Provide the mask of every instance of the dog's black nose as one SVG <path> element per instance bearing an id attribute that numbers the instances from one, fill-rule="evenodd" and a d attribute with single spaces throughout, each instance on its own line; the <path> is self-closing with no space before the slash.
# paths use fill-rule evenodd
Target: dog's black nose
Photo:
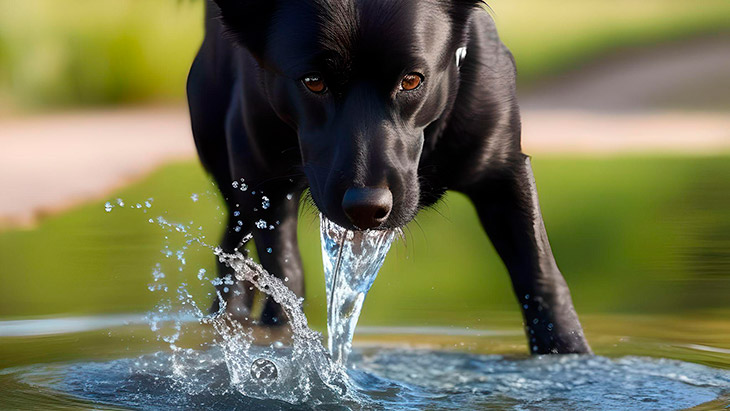
<path id="1" fill-rule="evenodd" d="M 371 229 L 379 227 L 387 218 L 391 212 L 393 200 L 391 191 L 386 188 L 350 188 L 345 193 L 342 204 L 344 212 L 352 223 L 359 229 Z"/>

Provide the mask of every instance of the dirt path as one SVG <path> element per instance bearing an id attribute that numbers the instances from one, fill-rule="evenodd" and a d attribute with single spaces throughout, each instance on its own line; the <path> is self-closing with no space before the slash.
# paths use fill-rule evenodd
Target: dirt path
<path id="1" fill-rule="evenodd" d="M 76 113 L 24 118 L 0 122 L 0 220 L 0 226 L 32 223 L 39 216 L 64 209 L 90 199 L 98 198 L 144 175 L 161 164 L 174 159 L 194 157 L 194 146 L 189 128 L 189 121 L 183 109 L 171 109 L 142 109 Z"/>
<path id="2" fill-rule="evenodd" d="M 607 112 L 627 112 L 665 110 L 682 110 L 730 112 L 730 34 L 715 37 L 662 45 L 649 49 L 630 50 L 577 68 L 558 77 L 539 87 L 527 90 L 525 95 L 521 96 L 521 106 L 525 109 L 547 109 L 558 108 Z"/>
<path id="3" fill-rule="evenodd" d="M 730 152 L 730 115 L 725 114 L 660 111 L 654 112 L 616 113 L 612 114 L 565 109 L 523 111 L 523 150 L 530 154 L 553 153 L 582 153 L 594 155 L 612 155 L 622 153 L 673 153 L 687 155 L 710 155 Z"/>
<path id="4" fill-rule="evenodd" d="M 685 154 L 711 154 L 730 151 L 730 40 L 730 34 L 707 39 L 701 39 L 630 51 L 591 63 L 571 73 L 567 73 L 520 97 L 523 114 L 523 139 L 525 151 L 534 153 L 551 152 L 573 152 L 597 154 L 609 154 L 625 152 L 673 152 Z"/>
<path id="5" fill-rule="evenodd" d="M 730 114 L 721 110 L 730 106 L 730 93 L 725 92 L 730 80 L 730 37 L 690 46 L 668 47 L 645 53 L 636 52 L 605 64 L 598 64 L 545 86 L 521 98 L 523 109 L 523 150 L 534 155 L 546 153 L 578 153 L 601 155 L 631 152 L 656 152 L 706 155 L 730 151 Z M 186 110 L 181 107 L 168 109 L 150 108 L 126 109 L 40 116 L 0 121 L 0 226 L 32 223 L 37 217 L 103 196 L 170 160 L 196 157 Z M 678 110 L 687 106 L 705 109 L 701 111 Z"/>

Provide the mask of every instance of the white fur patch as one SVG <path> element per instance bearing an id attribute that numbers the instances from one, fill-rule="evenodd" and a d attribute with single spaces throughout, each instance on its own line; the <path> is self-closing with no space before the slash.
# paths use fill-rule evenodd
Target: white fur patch
<path id="1" fill-rule="evenodd" d="M 467 48 L 465 47 L 461 47 L 456 50 L 456 63 L 457 67 L 460 67 L 467 54 Z"/>

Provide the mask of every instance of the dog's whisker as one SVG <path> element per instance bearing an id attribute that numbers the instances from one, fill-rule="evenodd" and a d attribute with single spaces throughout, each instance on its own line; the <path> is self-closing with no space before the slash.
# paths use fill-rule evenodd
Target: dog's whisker
<path id="1" fill-rule="evenodd" d="M 440 208 L 440 205 L 444 203 L 443 201 L 439 201 L 431 206 L 430 209 L 437 213 L 437 214 L 443 218 L 448 222 L 452 222 L 450 217 L 442 212 Z"/>
<path id="2" fill-rule="evenodd" d="M 279 175 L 271 177 L 267 179 L 258 182 L 254 185 L 250 187 L 253 190 L 259 190 L 263 187 L 272 183 L 282 180 L 305 177 L 300 173 L 293 173 L 291 174 Z"/>

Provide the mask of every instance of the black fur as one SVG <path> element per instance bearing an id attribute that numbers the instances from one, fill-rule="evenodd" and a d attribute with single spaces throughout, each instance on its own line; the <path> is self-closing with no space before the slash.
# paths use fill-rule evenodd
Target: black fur
<path id="1" fill-rule="evenodd" d="M 386 215 L 371 226 L 380 229 L 403 227 L 422 209 L 436 203 L 448 189 L 461 191 L 472 199 L 488 235 L 507 266 L 523 311 L 531 353 L 590 352 L 565 283 L 552 255 L 540 213 L 529 158 L 521 152 L 519 110 L 515 96 L 515 61 L 499 39 L 493 21 L 477 0 L 219 0 L 207 4 L 205 39 L 189 75 L 188 91 L 193 131 L 201 160 L 216 181 L 227 202 L 230 218 L 221 246 L 230 251 L 240 246 L 245 234 L 252 233 L 263 267 L 281 278 L 286 277 L 292 290 L 303 297 L 303 276 L 296 238 L 298 199 L 307 187 L 319 211 L 342 226 L 357 229 L 359 220 L 342 208 L 346 191 L 357 205 L 372 206 L 373 195 L 352 196 L 354 190 L 385 193 Z M 253 297 L 246 286 L 238 283 L 223 294 L 231 314 L 248 316 Z M 268 300 L 261 320 L 272 325 L 285 321 L 278 305 Z M 314 73 L 326 81 L 327 93 L 315 95 L 301 81 Z M 401 79 L 411 72 L 424 76 L 421 86 L 411 91 L 400 90 Z M 250 189 L 244 192 L 231 186 L 232 181 L 244 178 Z M 276 226 L 275 230 L 259 229 L 252 224 L 261 219 Z M 460 67 L 456 63 L 456 51 L 465 46 L 468 52 Z M 261 208 L 261 193 L 271 200 L 271 208 Z M 220 267 L 220 276 L 230 274 L 225 267 Z"/>

